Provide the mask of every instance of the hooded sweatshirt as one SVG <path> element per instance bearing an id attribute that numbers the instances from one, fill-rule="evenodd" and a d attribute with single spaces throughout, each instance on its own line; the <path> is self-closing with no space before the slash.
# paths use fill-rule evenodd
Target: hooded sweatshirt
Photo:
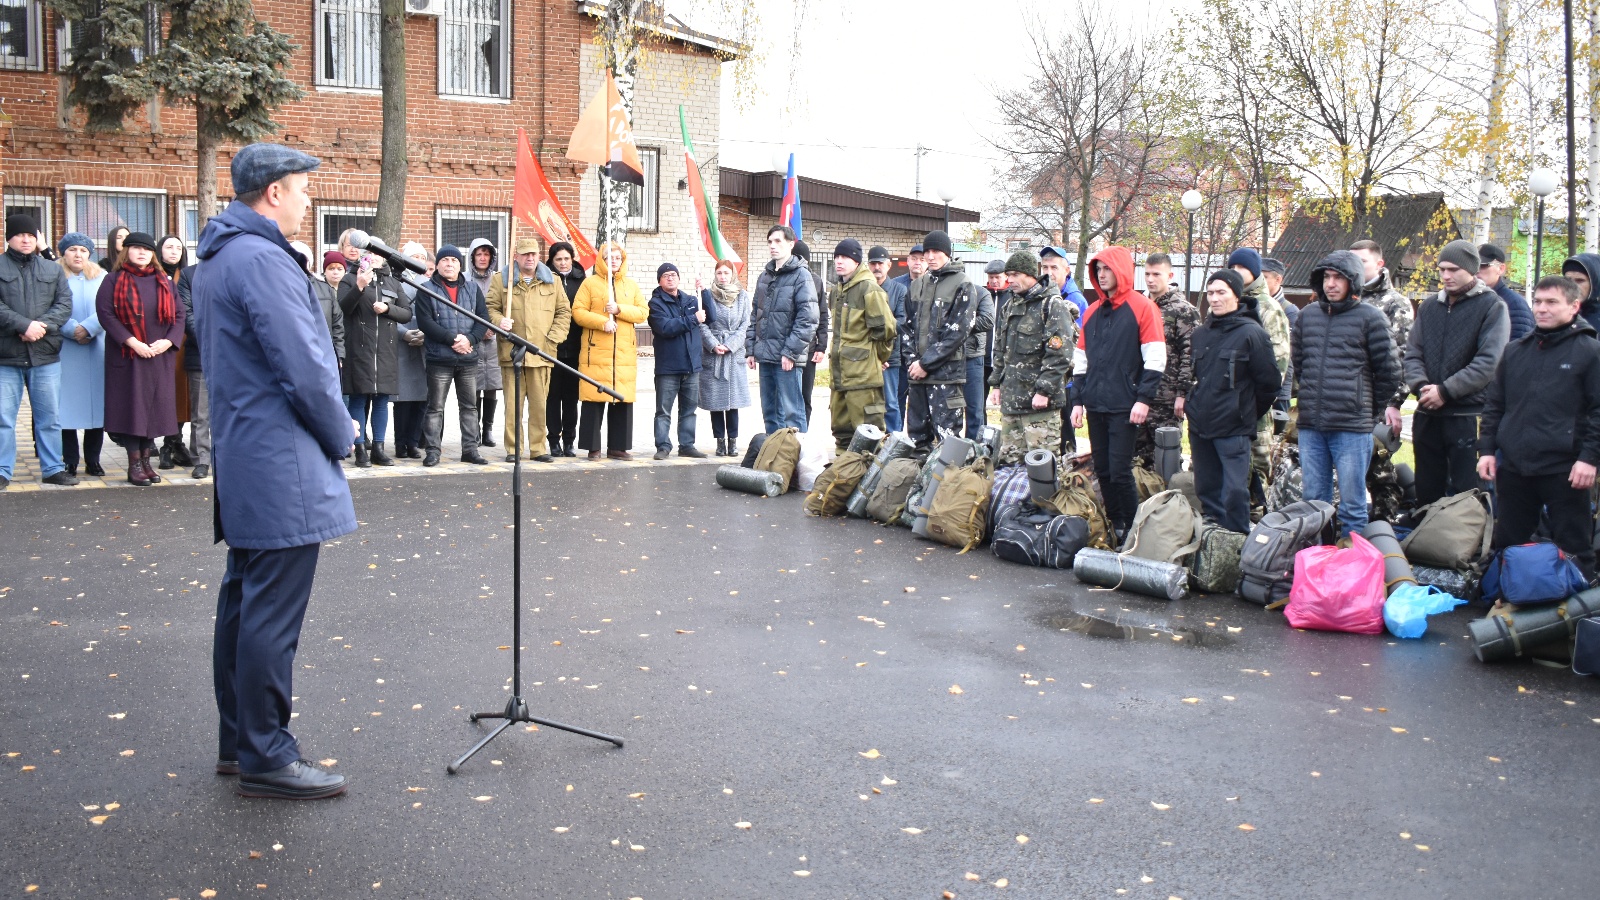
<path id="1" fill-rule="evenodd" d="M 1580 306 L 1580 315 L 1600 332 L 1600 254 L 1590 253 L 1581 253 L 1564 261 L 1561 271 L 1565 272 L 1574 267 L 1580 267 L 1587 273 L 1590 284 L 1589 293 Z"/>
<path id="2" fill-rule="evenodd" d="M 1073 368 L 1073 405 L 1098 413 L 1127 413 L 1135 403 L 1151 404 L 1157 396 L 1166 366 L 1167 348 L 1162 317 L 1156 304 L 1134 290 L 1134 265 L 1131 253 L 1124 247 L 1112 246 L 1093 257 L 1089 267 L 1090 278 L 1098 285 L 1098 267 L 1109 266 L 1117 281 L 1111 297 L 1102 296 L 1087 307 L 1079 330 Z"/>
<path id="3" fill-rule="evenodd" d="M 1389 321 L 1379 309 L 1361 301 L 1359 292 L 1362 274 L 1361 260 L 1352 251 L 1335 251 L 1324 258 L 1311 272 L 1309 280 L 1317 301 L 1303 308 L 1292 337 L 1292 365 L 1299 378 L 1299 426 L 1324 432 L 1369 432 L 1401 384 L 1399 360 L 1390 342 Z M 1323 274 L 1332 271 L 1343 275 L 1352 285 L 1352 294 L 1339 302 L 1330 301 L 1322 289 Z"/>

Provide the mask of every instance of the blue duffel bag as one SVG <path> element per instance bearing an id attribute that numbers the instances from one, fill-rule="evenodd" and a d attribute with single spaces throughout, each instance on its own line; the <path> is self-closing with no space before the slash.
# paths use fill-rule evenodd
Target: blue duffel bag
<path id="1" fill-rule="evenodd" d="M 1482 578 L 1482 596 L 1487 601 L 1501 600 L 1514 605 L 1538 604 L 1564 600 L 1587 587 L 1588 583 L 1575 563 L 1553 543 L 1540 542 L 1507 547 L 1493 558 Z"/>

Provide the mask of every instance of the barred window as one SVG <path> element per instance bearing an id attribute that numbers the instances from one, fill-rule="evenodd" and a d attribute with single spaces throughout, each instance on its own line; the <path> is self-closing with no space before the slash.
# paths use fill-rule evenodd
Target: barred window
<path id="1" fill-rule="evenodd" d="M 509 97 L 509 48 L 504 37 L 510 16 L 509 0 L 444 0 L 445 13 L 440 19 L 439 54 L 439 91 L 441 95 L 498 98 Z"/>
<path id="2" fill-rule="evenodd" d="M 40 71 L 44 69 L 43 56 L 43 38 L 44 16 L 42 4 L 39 0 L 0 0 L 0 68 L 19 69 Z"/>
<path id="3" fill-rule="evenodd" d="M 380 0 L 317 0 L 316 23 L 317 56 L 316 69 L 317 84 L 329 86 L 376 89 L 380 87 L 380 35 L 381 23 Z"/>
<path id="4" fill-rule="evenodd" d="M 458 209 L 436 208 L 436 246 L 454 245 L 465 254 L 473 241 L 480 238 L 488 239 L 497 248 L 497 257 L 502 263 L 507 259 L 505 230 L 508 224 L 508 214 L 503 211 L 476 209 Z"/>
<path id="5" fill-rule="evenodd" d="M 105 250 L 105 238 L 111 230 L 119 226 L 127 227 L 131 231 L 160 236 L 166 233 L 166 195 L 164 191 L 153 191 L 86 188 L 82 189 L 69 186 L 67 192 L 67 230 L 82 232 L 90 236 L 101 250 Z"/>
<path id="6" fill-rule="evenodd" d="M 58 17 L 57 34 L 57 68 L 65 71 L 71 64 L 74 50 L 80 47 L 98 48 L 102 41 L 102 27 L 99 20 L 103 12 L 103 3 L 99 0 L 88 0 L 83 7 L 83 19 L 79 21 Z M 161 7 L 154 2 L 145 5 L 143 45 L 118 55 L 118 63 L 129 65 L 136 64 L 160 51 L 163 40 Z"/>
<path id="7" fill-rule="evenodd" d="M 337 250 L 340 236 L 346 229 L 359 229 L 370 233 L 373 229 L 376 218 L 376 206 L 336 206 L 330 205 L 316 207 L 318 245 L 314 247 L 319 261 L 322 254 L 330 250 Z"/>
<path id="8" fill-rule="evenodd" d="M 625 226 L 629 231 L 654 232 L 659 231 L 658 203 L 660 188 L 660 149 L 639 147 L 638 152 L 640 159 L 644 185 L 640 186 L 629 184 Z"/>
<path id="9" fill-rule="evenodd" d="M 4 214 L 8 217 L 14 214 L 25 214 L 31 216 L 41 230 L 46 243 L 52 243 L 53 222 L 52 213 L 52 196 L 47 191 L 14 190 L 8 188 L 4 194 Z"/>

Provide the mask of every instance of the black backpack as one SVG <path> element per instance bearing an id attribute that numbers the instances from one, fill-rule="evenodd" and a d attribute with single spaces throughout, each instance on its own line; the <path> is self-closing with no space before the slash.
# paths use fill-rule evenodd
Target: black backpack
<path id="1" fill-rule="evenodd" d="M 1307 547 L 1333 543 L 1337 536 L 1335 507 L 1317 500 L 1301 500 L 1268 513 L 1249 531 L 1240 558 L 1239 596 L 1263 606 L 1274 606 L 1287 600 L 1292 585 L 1295 554 Z"/>
<path id="2" fill-rule="evenodd" d="M 1057 515 L 1034 506 L 1029 501 L 1005 507 L 996 520 L 991 545 L 992 552 L 1000 559 L 1031 566 L 1062 569 L 1071 568 L 1074 556 L 1089 543 L 1089 526 L 1086 520 L 1078 516 Z"/>

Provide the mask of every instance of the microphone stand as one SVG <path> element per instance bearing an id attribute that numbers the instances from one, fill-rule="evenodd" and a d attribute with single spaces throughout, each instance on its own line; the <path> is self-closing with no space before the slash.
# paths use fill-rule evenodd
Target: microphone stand
<path id="1" fill-rule="evenodd" d="M 533 716 L 522 695 L 521 671 L 522 593 L 521 559 L 522 517 L 522 458 L 526 449 L 523 445 L 521 388 L 523 384 L 523 363 L 526 353 L 530 352 L 552 364 L 569 372 L 620 402 L 622 397 L 611 389 L 551 356 L 529 341 L 459 305 L 412 272 L 392 265 L 391 270 L 399 268 L 400 279 L 415 289 L 449 305 L 510 344 L 515 382 L 513 386 L 517 443 L 513 472 L 513 630 L 512 655 L 513 667 L 512 692 L 503 711 L 469 714 L 469 723 L 492 718 L 502 722 L 446 768 L 448 773 L 455 775 L 467 761 L 514 724 L 533 723 L 608 742 L 619 748 L 624 745 L 621 738 L 575 726 Z M 505 270 L 508 279 L 514 275 L 516 267 L 514 263 Z M 508 283 L 505 287 L 509 298 L 515 285 Z"/>

